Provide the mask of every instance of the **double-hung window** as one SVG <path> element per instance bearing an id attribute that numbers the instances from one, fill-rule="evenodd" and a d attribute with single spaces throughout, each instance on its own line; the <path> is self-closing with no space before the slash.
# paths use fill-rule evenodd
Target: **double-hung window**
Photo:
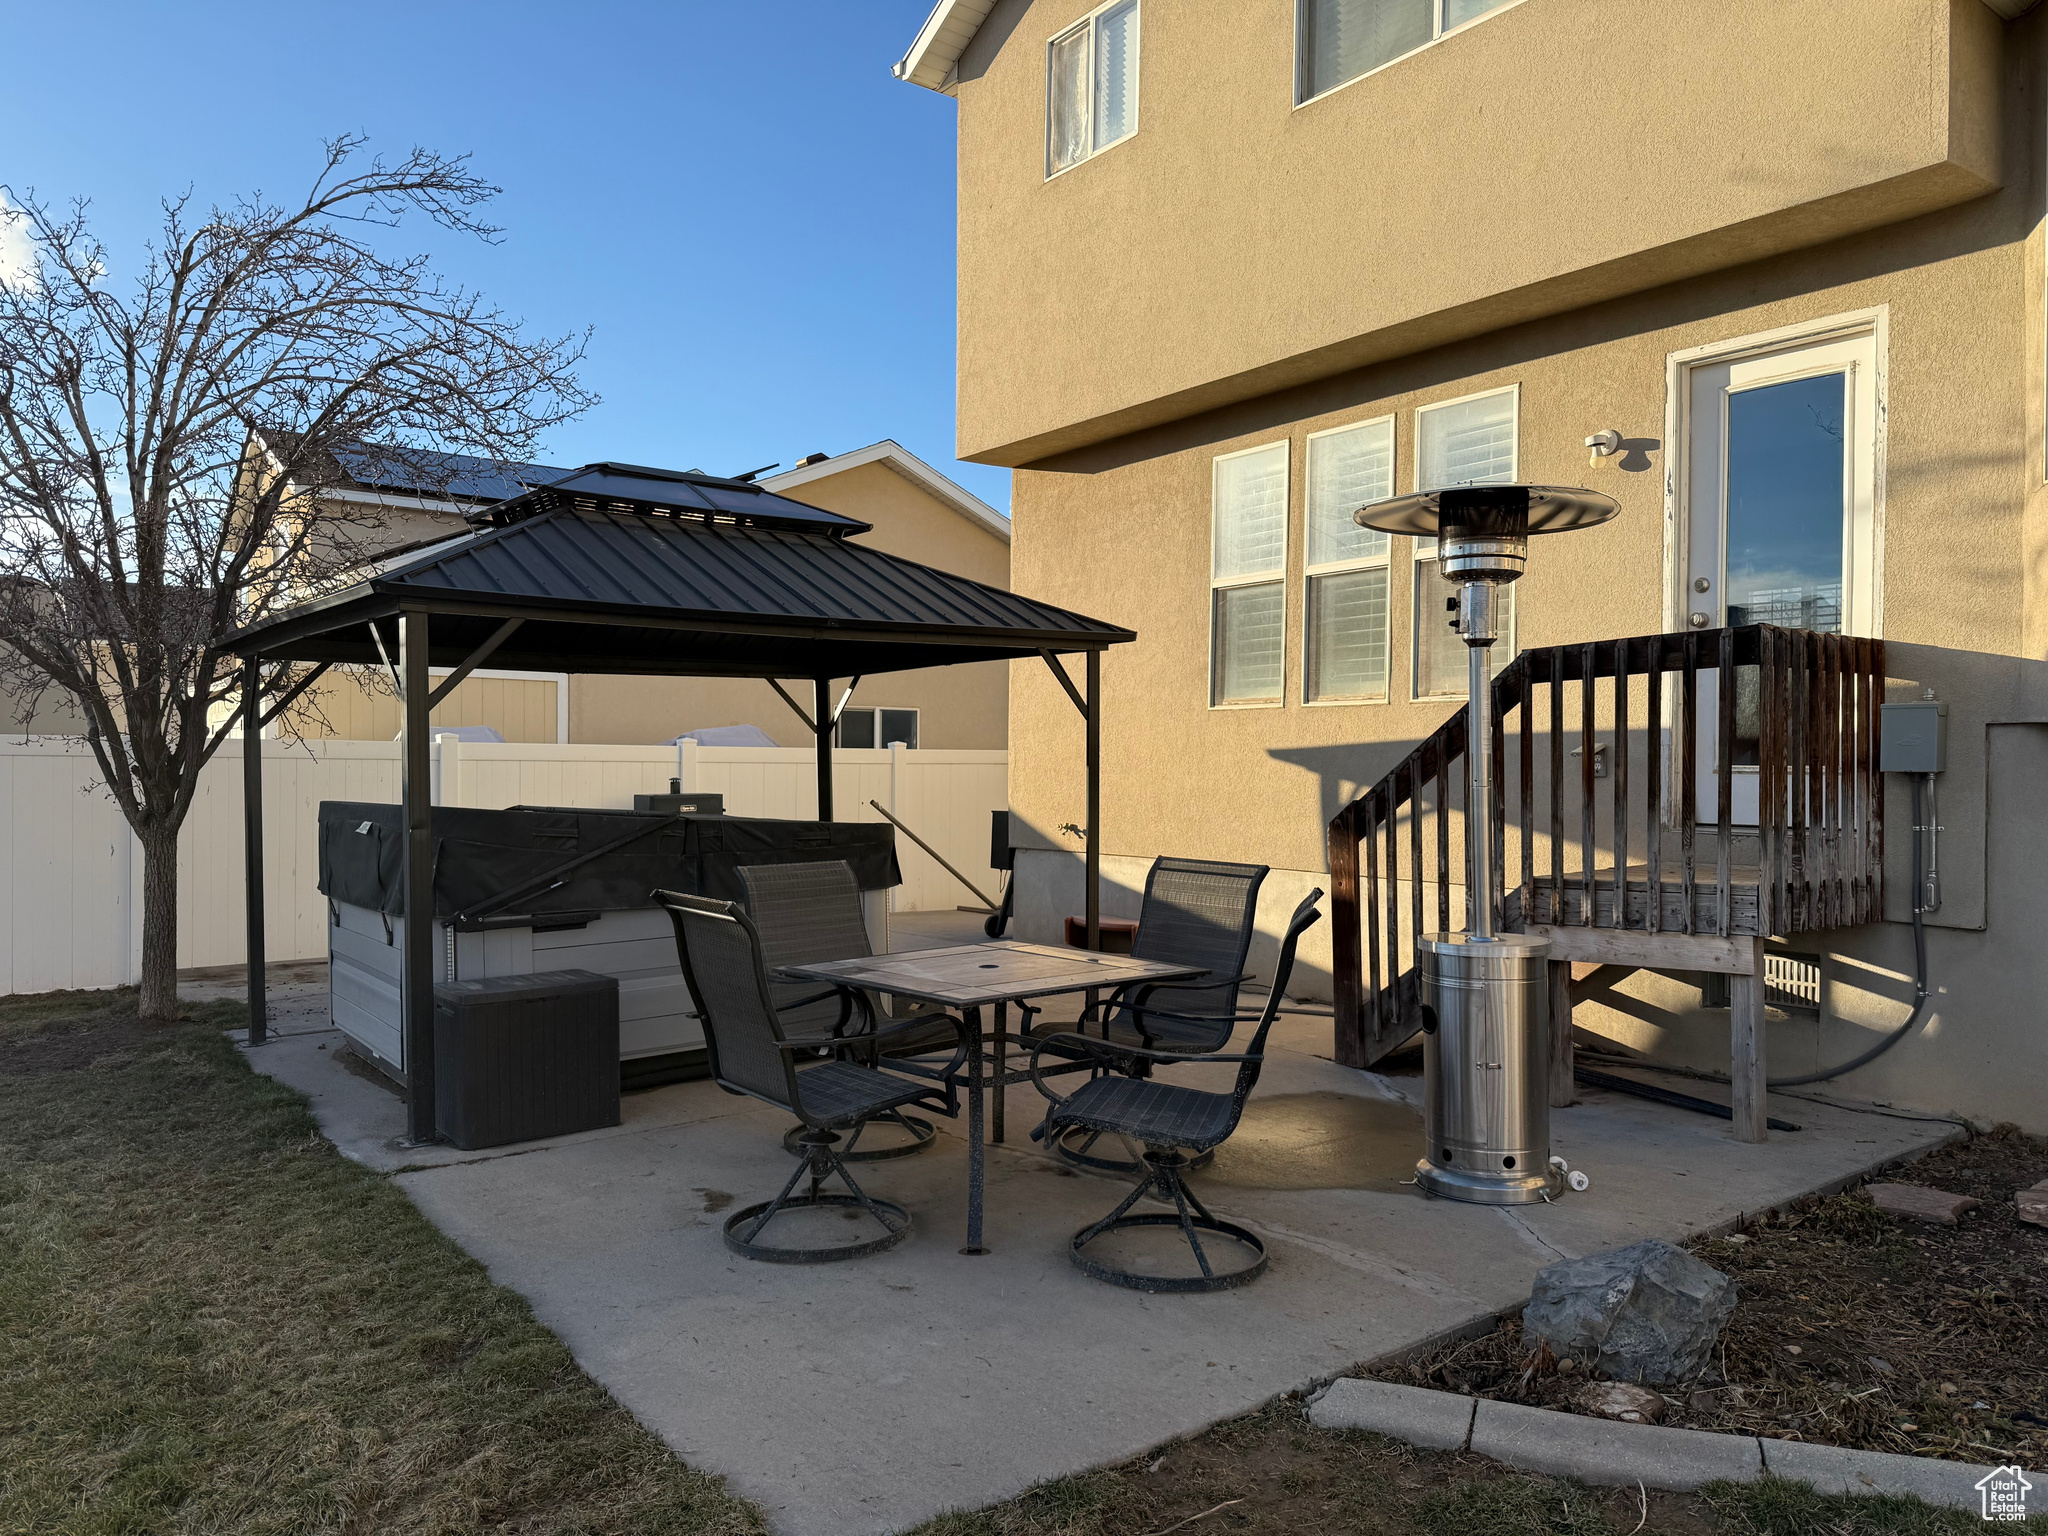
<path id="1" fill-rule="evenodd" d="M 836 745 L 843 748 L 867 748 L 884 747 L 899 741 L 912 750 L 919 746 L 919 711 L 915 709 L 885 708 L 851 708 L 841 711 L 836 734 Z"/>
<path id="2" fill-rule="evenodd" d="M 1308 703 L 1380 701 L 1387 697 L 1389 636 L 1389 535 L 1357 525 L 1353 514 L 1362 506 L 1394 494 L 1394 418 L 1385 418 L 1314 434 L 1308 438 L 1305 574 L 1306 632 L 1304 694 Z"/>
<path id="3" fill-rule="evenodd" d="M 1053 39 L 1048 47 L 1047 128 L 1047 177 L 1054 176 L 1136 132 L 1138 121 L 1139 38 L 1139 0 L 1114 0 Z"/>
<path id="4" fill-rule="evenodd" d="M 1512 483 L 1517 477 L 1518 388 L 1510 387 L 1419 409 L 1416 423 L 1417 489 L 1427 490 L 1459 485 Z M 1414 697 L 1463 696 L 1467 690 L 1467 648 L 1448 623 L 1447 600 L 1456 598 L 1458 587 L 1442 578 L 1436 559 L 1436 540 L 1418 537 L 1414 543 Z M 1500 588 L 1500 635 L 1489 655 L 1495 673 L 1515 656 L 1515 587 Z"/>
<path id="5" fill-rule="evenodd" d="M 1304 102 L 1381 67 L 1508 3 L 1512 0 L 1297 0 L 1297 101 Z"/>
<path id="6" fill-rule="evenodd" d="M 1289 447 L 1285 441 L 1216 458 L 1213 464 L 1212 499 L 1211 702 L 1215 705 L 1277 704 L 1281 702 L 1285 644 L 1285 576 L 1288 499 Z"/>

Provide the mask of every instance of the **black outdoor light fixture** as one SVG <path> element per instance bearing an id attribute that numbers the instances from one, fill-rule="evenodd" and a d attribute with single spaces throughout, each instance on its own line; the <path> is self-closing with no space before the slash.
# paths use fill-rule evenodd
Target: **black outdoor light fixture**
<path id="1" fill-rule="evenodd" d="M 1417 1183 L 1427 1192 L 1476 1203 L 1517 1204 L 1548 1200 L 1561 1183 L 1549 1156 L 1547 940 L 1522 934 L 1496 934 L 1490 893 L 1495 841 L 1489 651 L 1498 636 L 1499 590 L 1524 574 L 1530 536 L 1595 527 L 1620 511 L 1615 499 L 1590 490 L 1536 485 L 1467 485 L 1423 491 L 1370 504 L 1354 513 L 1357 524 L 1384 532 L 1437 537 L 1439 571 L 1459 588 L 1453 626 L 1468 646 L 1467 932 L 1418 935 L 1416 943 L 1425 1057 L 1425 1154 L 1417 1166 Z"/>

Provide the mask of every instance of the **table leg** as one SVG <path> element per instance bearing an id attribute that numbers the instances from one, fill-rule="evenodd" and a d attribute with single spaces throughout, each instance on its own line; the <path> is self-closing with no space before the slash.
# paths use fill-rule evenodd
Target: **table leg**
<path id="1" fill-rule="evenodd" d="M 992 1139 L 997 1144 L 1003 1144 L 1005 1139 L 1005 1119 L 1007 1078 L 1007 1002 L 997 1002 L 995 1010 L 996 1067 L 994 1081 L 994 1093 Z"/>
<path id="2" fill-rule="evenodd" d="M 965 1009 L 965 1021 L 968 1030 L 969 1116 L 969 1163 L 967 1244 L 960 1251 L 963 1255 L 978 1256 L 988 1252 L 982 1241 L 985 1157 L 984 1136 L 984 1060 L 981 1041 L 980 1009 Z"/>

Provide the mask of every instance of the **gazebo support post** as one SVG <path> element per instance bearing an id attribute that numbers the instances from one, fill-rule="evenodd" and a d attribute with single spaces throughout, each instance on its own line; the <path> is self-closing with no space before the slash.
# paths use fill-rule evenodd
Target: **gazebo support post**
<path id="1" fill-rule="evenodd" d="M 1087 948 L 1091 951 L 1100 951 L 1100 839 L 1101 651 L 1093 648 L 1086 653 L 1086 764 L 1085 903 Z"/>
<path id="2" fill-rule="evenodd" d="M 833 754 L 832 735 L 835 717 L 830 693 L 831 678 L 814 679 L 814 706 L 811 718 L 816 742 L 815 753 L 817 784 L 817 818 L 821 823 L 834 821 Z"/>
<path id="3" fill-rule="evenodd" d="M 401 1000 L 407 1092 L 407 1138 L 415 1146 L 437 1140 L 434 1060 L 432 790 L 428 725 L 431 688 L 428 665 L 428 616 L 407 610 L 400 615 L 399 668 L 402 693 L 401 790 L 406 833 L 402 864 L 404 893 Z"/>
<path id="4" fill-rule="evenodd" d="M 251 654 L 242 663 L 242 686 L 245 864 L 247 1041 L 250 1046 L 265 1044 L 267 1037 L 267 1013 L 264 869 L 263 844 L 261 658 Z"/>

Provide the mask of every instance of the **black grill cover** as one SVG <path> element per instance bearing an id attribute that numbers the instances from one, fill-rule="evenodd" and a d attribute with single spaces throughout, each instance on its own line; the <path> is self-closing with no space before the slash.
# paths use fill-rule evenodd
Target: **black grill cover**
<path id="1" fill-rule="evenodd" d="M 663 888 L 735 902 L 746 898 L 737 870 L 748 865 L 846 860 L 862 890 L 885 889 L 901 882 L 888 823 L 812 822 L 544 807 L 516 807 L 504 810 L 434 807 L 431 825 L 435 851 L 434 892 L 436 917 L 461 927 L 647 907 L 652 889 Z M 394 915 L 404 910 L 402 807 L 388 803 L 322 802 L 319 811 L 319 891 L 334 900 Z"/>

